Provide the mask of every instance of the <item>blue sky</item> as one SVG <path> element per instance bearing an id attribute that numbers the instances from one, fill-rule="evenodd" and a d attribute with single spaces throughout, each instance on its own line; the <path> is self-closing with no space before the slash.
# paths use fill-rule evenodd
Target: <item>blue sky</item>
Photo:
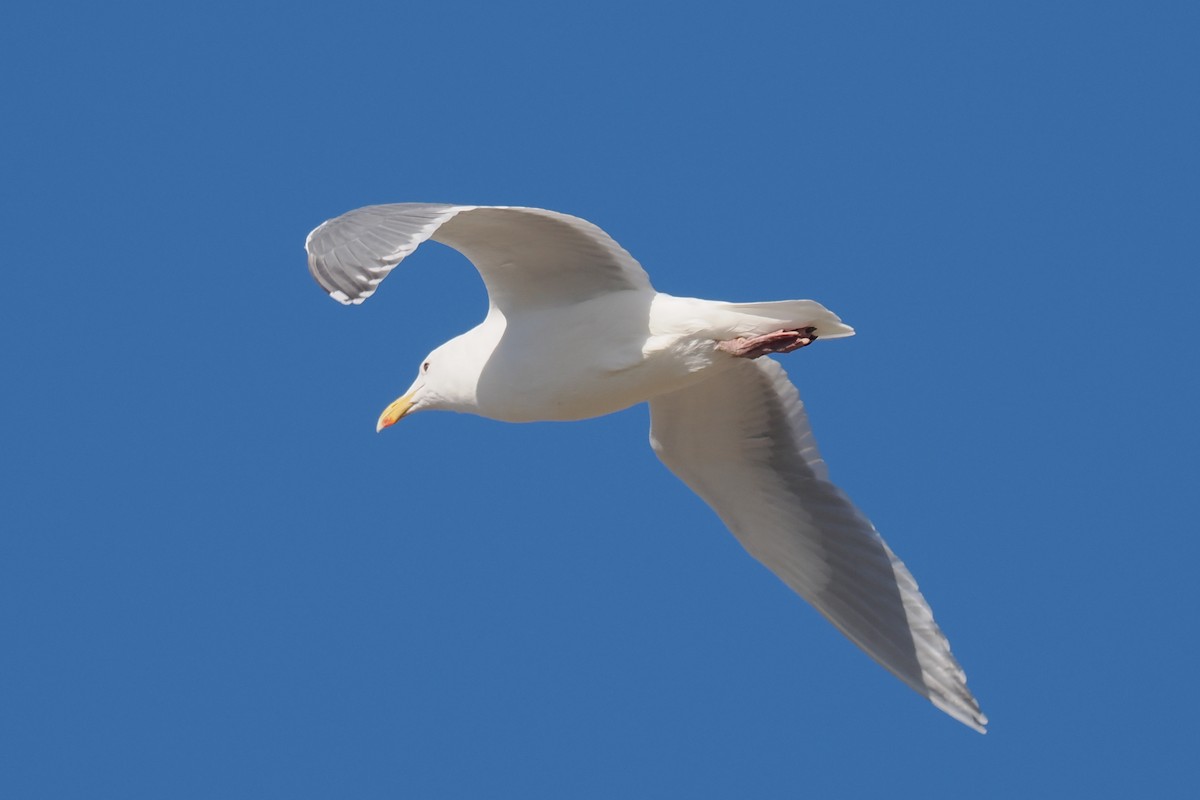
<path id="1" fill-rule="evenodd" d="M 5 294 L 0 495 L 0 794 L 24 798 L 592 797 L 1183 796 L 1194 789 L 1196 621 L 1196 357 L 1199 14 L 1189 3 L 490 4 L 212 4 L 202 6 L 30 4 L 8 11 L 0 39 Z M 863 507 L 919 580 L 993 724 L 984 738 L 943 716 L 860 653 L 754 561 L 649 451 L 644 407 L 587 423 L 508 425 L 458 415 L 420 415 L 376 436 L 376 415 L 408 385 L 423 354 L 481 318 L 486 296 L 470 264 L 441 246 L 423 247 L 364 307 L 340 308 L 309 279 L 301 244 L 315 224 L 358 205 L 402 200 L 531 205 L 571 212 L 600 224 L 644 264 L 660 291 L 734 301 L 814 297 L 860 332 L 787 356 L 835 480 Z"/>

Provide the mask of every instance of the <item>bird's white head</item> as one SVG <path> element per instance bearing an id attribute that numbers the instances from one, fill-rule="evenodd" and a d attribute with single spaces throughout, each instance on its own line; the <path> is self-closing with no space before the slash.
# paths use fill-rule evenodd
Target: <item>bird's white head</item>
<path id="1" fill-rule="evenodd" d="M 473 401 L 475 381 L 468 379 L 469 369 L 465 369 L 462 349 L 458 338 L 439 346 L 422 360 L 416 379 L 406 392 L 386 407 L 377 422 L 377 432 L 391 426 L 409 414 L 425 410 L 457 410 Z"/>

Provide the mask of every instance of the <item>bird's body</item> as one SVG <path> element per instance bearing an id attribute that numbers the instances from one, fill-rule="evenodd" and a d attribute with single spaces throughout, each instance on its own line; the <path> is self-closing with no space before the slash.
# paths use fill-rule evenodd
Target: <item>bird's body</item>
<path id="1" fill-rule="evenodd" d="M 648 401 L 651 413 L 651 444 L 659 458 L 713 508 L 748 550 L 881 664 L 955 718 L 982 732 L 986 721 L 911 575 L 849 499 L 829 480 L 796 389 L 776 362 L 761 355 L 792 350 L 818 339 L 848 336 L 854 332 L 820 304 L 810 300 L 735 304 L 656 293 L 641 266 L 602 230 L 584 220 L 540 209 L 398 203 L 356 210 L 317 227 L 306 242 L 313 277 L 336 299 L 347 304 L 363 302 L 396 264 L 430 237 L 456 248 L 473 262 L 487 285 L 491 307 L 482 323 L 430 352 L 410 389 L 383 412 L 380 429 L 417 410 L 451 410 L 511 422 L 586 420 Z"/>
<path id="2" fill-rule="evenodd" d="M 709 378 L 734 364 L 734 358 L 713 347 L 713 342 L 769 333 L 786 326 L 806 327 L 822 321 L 832 335 L 847 335 L 829 312 L 810 300 L 777 304 L 772 316 L 755 315 L 739 310 L 747 305 L 675 297 L 650 290 L 631 290 L 600 295 L 568 306 L 545 307 L 510 316 L 493 307 L 480 325 L 446 343 L 431 355 L 431 363 L 443 361 L 443 354 L 451 355 L 458 374 L 475 378 L 474 385 L 460 385 L 451 409 L 506 422 L 571 421 L 606 415 Z"/>

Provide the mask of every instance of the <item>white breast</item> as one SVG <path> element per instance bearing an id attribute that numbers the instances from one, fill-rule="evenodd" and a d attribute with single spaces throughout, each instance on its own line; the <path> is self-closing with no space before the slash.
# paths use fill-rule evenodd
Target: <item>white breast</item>
<path id="1" fill-rule="evenodd" d="M 575 420 L 605 415 L 648 400 L 652 396 L 684 387 L 720 358 L 710 339 L 695 333 L 654 333 L 651 315 L 655 294 L 646 292 L 618 292 L 566 307 L 541 310 L 511 317 L 480 372 L 474 413 L 502 421 Z"/>

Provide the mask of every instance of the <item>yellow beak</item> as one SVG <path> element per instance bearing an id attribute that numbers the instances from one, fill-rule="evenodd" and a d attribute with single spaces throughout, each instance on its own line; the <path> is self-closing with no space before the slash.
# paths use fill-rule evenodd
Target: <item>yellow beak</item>
<path id="1" fill-rule="evenodd" d="M 411 392 L 402 396 L 387 406 L 379 418 L 377 424 L 377 432 L 391 426 L 405 416 L 410 410 L 412 406 L 412 402 L 411 397 L 415 393 Z"/>

